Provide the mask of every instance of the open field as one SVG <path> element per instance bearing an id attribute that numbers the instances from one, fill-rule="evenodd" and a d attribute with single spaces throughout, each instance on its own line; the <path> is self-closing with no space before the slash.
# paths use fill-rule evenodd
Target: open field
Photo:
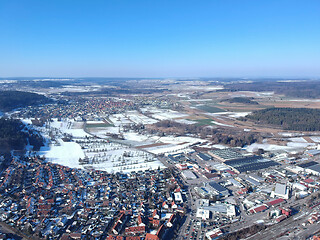
<path id="1" fill-rule="evenodd" d="M 286 97 L 282 95 L 275 94 L 272 92 L 257 92 L 243 91 L 241 92 L 213 92 L 202 94 L 201 98 L 193 99 L 189 97 L 189 100 L 180 103 L 184 106 L 184 110 L 190 115 L 187 120 L 191 120 L 197 122 L 198 125 L 217 125 L 221 127 L 230 126 L 247 131 L 257 132 L 277 135 L 278 132 L 283 132 L 282 128 L 265 125 L 257 125 L 252 122 L 248 121 L 245 122 L 237 120 L 238 117 L 243 116 L 253 111 L 267 108 L 276 107 L 305 108 L 320 108 L 320 99 L 297 99 Z M 239 103 L 231 103 L 221 102 L 221 100 L 233 98 L 234 97 L 246 97 L 253 98 L 252 100 L 256 101 L 260 104 L 256 105 Z"/>

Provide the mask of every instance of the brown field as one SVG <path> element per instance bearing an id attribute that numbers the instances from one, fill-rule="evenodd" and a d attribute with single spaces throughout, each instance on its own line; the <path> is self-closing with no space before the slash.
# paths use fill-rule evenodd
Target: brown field
<path id="1" fill-rule="evenodd" d="M 270 95 L 257 92 L 243 91 L 245 92 L 207 92 L 202 94 L 198 94 L 199 101 L 196 99 L 192 99 L 195 101 L 185 101 L 180 99 L 180 103 L 183 105 L 185 112 L 190 115 L 186 119 L 193 120 L 212 119 L 212 120 L 223 124 L 235 126 L 235 130 L 251 129 L 249 131 L 270 134 L 277 136 L 279 132 L 288 132 L 288 130 L 284 130 L 279 127 L 257 124 L 250 121 L 243 122 L 235 118 L 231 118 L 223 115 L 216 116 L 208 115 L 202 110 L 193 107 L 197 104 L 202 104 L 212 106 L 226 111 L 237 112 L 249 112 L 266 108 L 275 107 L 286 108 L 284 107 L 293 108 L 311 108 L 320 109 L 320 100 L 306 101 L 306 99 L 294 99 L 294 101 L 290 101 L 290 98 L 283 96 L 285 95 L 271 94 Z M 230 103 L 220 102 L 224 99 L 231 98 L 233 97 L 252 97 L 254 101 L 258 101 L 259 105 L 236 103 Z M 298 131 L 289 131 L 293 133 L 298 133 Z M 224 126 L 216 126 L 220 128 Z M 208 101 L 201 101 L 204 99 Z"/>

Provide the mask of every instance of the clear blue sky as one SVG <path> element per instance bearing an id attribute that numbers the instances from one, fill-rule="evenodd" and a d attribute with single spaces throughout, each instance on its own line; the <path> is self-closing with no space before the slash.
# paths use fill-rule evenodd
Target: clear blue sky
<path id="1" fill-rule="evenodd" d="M 320 0 L 314 0 L 144 0 L 0 0 L 0 77 L 21 76 L 73 77 L 92 76 L 117 77 L 203 77 L 228 76 L 320 76 Z"/>

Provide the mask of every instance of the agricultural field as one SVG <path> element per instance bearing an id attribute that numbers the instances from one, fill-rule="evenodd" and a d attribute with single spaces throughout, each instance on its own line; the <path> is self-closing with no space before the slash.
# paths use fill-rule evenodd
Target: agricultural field
<path id="1" fill-rule="evenodd" d="M 80 129 L 80 123 L 65 119 L 64 121 L 55 121 L 42 128 L 39 128 L 44 136 L 48 139 L 47 145 L 40 150 L 37 154 L 41 156 L 45 156 L 48 161 L 59 164 L 71 167 L 102 170 L 110 172 L 126 172 L 143 170 L 147 169 L 164 168 L 163 164 L 159 161 L 151 154 L 145 151 L 139 150 L 117 142 L 112 142 L 107 139 L 101 139 L 93 137 L 89 134 Z M 66 133 L 71 135 L 75 138 L 72 140 L 65 140 Z M 54 139 L 49 140 L 51 133 L 54 132 Z M 89 123 L 95 125 L 103 124 L 98 122 L 91 122 Z"/>

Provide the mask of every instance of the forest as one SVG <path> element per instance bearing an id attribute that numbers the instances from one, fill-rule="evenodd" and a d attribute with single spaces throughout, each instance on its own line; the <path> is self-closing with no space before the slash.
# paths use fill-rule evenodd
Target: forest
<path id="1" fill-rule="evenodd" d="M 39 133 L 32 129 L 28 129 L 20 120 L 14 119 L 0 118 L 0 153 L 7 153 L 13 150 L 22 150 L 29 144 L 33 146 L 33 150 L 39 150 L 42 145 L 43 147 L 44 139 Z"/>
<path id="2" fill-rule="evenodd" d="M 4 112 L 13 110 L 13 109 L 30 106 L 52 103 L 54 101 L 44 96 L 34 93 L 18 91 L 0 91 L 0 111 L 4 111 Z"/>
<path id="3" fill-rule="evenodd" d="M 256 105 L 260 104 L 258 102 L 253 100 L 255 98 L 250 97 L 252 98 L 244 97 L 235 97 L 233 98 L 221 100 L 221 102 L 235 103 L 250 104 Z"/>
<path id="4" fill-rule="evenodd" d="M 279 126 L 286 130 L 307 131 L 320 131 L 320 121 L 319 123 L 320 115 L 320 109 L 296 108 L 269 108 L 266 109 L 255 111 L 245 117 L 238 119 L 243 121 L 252 120 L 257 123 L 268 124 Z"/>
<path id="5" fill-rule="evenodd" d="M 262 140 L 262 138 L 259 134 L 246 132 L 241 131 L 237 132 L 232 129 L 223 128 L 213 128 L 205 126 L 200 126 L 196 124 L 184 124 L 169 120 L 164 120 L 154 124 L 150 126 L 145 126 L 142 124 L 135 124 L 129 125 L 125 127 L 127 130 L 131 129 L 142 133 L 146 132 L 151 134 L 163 136 L 167 134 L 174 135 L 181 135 L 183 136 L 192 134 L 203 139 L 209 139 L 215 144 L 225 144 L 229 145 L 233 147 L 242 147 Z"/>
<path id="6" fill-rule="evenodd" d="M 256 82 L 248 83 L 234 83 L 225 85 L 225 89 L 220 91 L 256 91 L 260 92 L 263 91 L 267 91 L 271 92 L 272 91 L 278 94 L 282 94 L 290 97 L 303 98 L 320 98 L 320 81 L 311 81 L 289 82 L 282 82 L 260 81 Z"/>

